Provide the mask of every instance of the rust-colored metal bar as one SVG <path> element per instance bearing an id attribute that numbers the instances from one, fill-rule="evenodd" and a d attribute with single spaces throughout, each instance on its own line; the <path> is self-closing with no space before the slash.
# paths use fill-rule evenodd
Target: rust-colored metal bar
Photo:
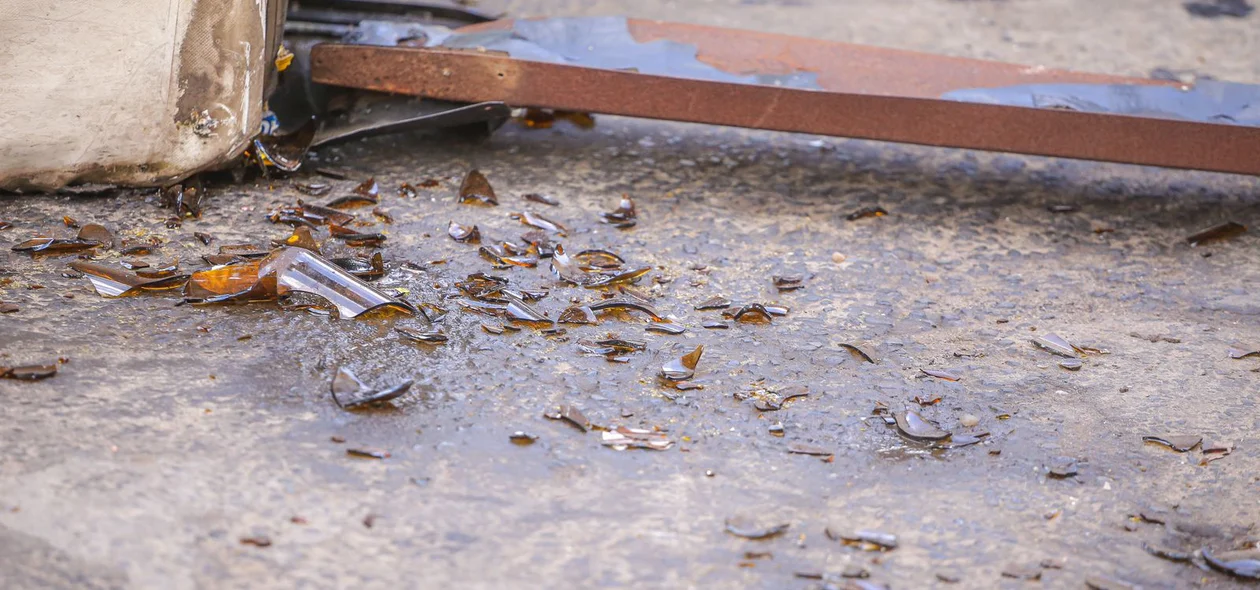
<path id="1" fill-rule="evenodd" d="M 686 79 L 519 60 L 500 54 L 453 50 L 322 45 L 312 52 L 312 72 L 316 82 L 465 102 L 502 101 L 513 106 L 538 107 L 897 142 L 1260 175 L 1260 128 L 1180 120 L 960 102 L 938 98 L 945 92 L 962 88 L 1053 82 L 1161 84 L 1165 82 L 1026 68 L 1012 65 L 849 46 L 847 58 L 825 65 L 826 50 L 842 44 L 742 33 L 766 38 L 755 44 L 732 43 L 726 30 L 726 54 L 715 49 L 719 41 L 708 28 L 631 22 L 632 31 L 639 39 L 664 38 L 696 44 L 701 60 L 734 71 L 769 73 L 786 68 L 819 72 L 821 91 Z"/>

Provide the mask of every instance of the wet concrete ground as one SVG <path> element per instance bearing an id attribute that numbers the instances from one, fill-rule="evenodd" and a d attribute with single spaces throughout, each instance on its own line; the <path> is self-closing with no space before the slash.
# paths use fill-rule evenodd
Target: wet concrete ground
<path id="1" fill-rule="evenodd" d="M 1082 587 L 1086 576 L 1106 575 L 1150 588 L 1248 587 L 1221 574 L 1150 556 L 1142 544 L 1222 550 L 1255 543 L 1260 465 L 1259 360 L 1227 358 L 1230 345 L 1260 346 L 1260 237 L 1253 233 L 1192 249 L 1183 238 L 1220 221 L 1260 222 L 1260 181 L 1247 178 L 602 118 L 594 130 L 529 131 L 511 124 L 484 144 L 387 137 L 321 152 L 321 163 L 346 167 L 385 186 L 382 208 L 394 216 L 383 250 L 391 272 L 378 286 L 409 289 L 408 300 L 444 304 L 449 344 L 433 347 L 403 341 L 392 327 L 421 325 L 415 318 L 331 319 L 269 305 L 177 307 L 171 294 L 104 300 L 83 280 L 59 276 L 67 259 L 30 259 L 7 248 L 72 216 L 130 236 L 157 235 L 168 243 L 148 260 L 179 258 L 189 266 L 222 243 L 283 238 L 289 230 L 262 220 L 266 210 L 301 197 L 286 181 L 214 188 L 204 218 L 168 230 L 154 196 L 145 190 L 103 197 L 3 197 L 0 266 L 16 271 L 0 292 L 22 310 L 0 317 L 0 365 L 69 358 L 56 377 L 32 384 L 0 379 L 0 565 L 5 587 L 671 587 L 806 588 L 795 572 L 867 569 L 871 580 L 895 588 L 1034 586 L 1001 574 L 1017 566 L 1041 571 L 1044 587 Z M 639 316 L 606 317 L 600 326 L 568 326 L 567 341 L 534 332 L 488 335 L 476 317 L 441 299 L 455 282 L 490 265 L 444 233 L 448 220 L 478 224 L 486 237 L 513 239 L 528 229 L 507 216 L 527 208 L 574 228 L 562 241 L 570 250 L 602 246 L 655 269 L 641 284 L 657 309 L 689 327 L 681 337 L 647 333 Z M 956 435 L 990 432 L 982 444 L 941 451 L 907 440 L 870 413 L 881 401 L 896 412 L 938 394 L 943 400 L 920 411 Z M 561 403 L 579 406 L 596 425 L 662 428 L 676 444 L 669 451 L 616 450 L 543 412 Z M 391 409 L 350 413 L 333 404 L 327 383 L 340 365 L 378 386 L 415 378 L 417 385 Z M 779 302 L 792 310 L 771 324 L 701 329 L 720 312 L 696 312 L 691 306 L 717 293 L 739 301 Z M 537 306 L 555 317 L 573 298 L 594 302 L 598 294 L 557 283 L 543 266 L 497 272 L 519 287 L 551 290 Z M 699 344 L 706 346 L 697 375 L 705 389 L 678 393 L 655 382 L 660 365 Z M 1181 454 L 1140 440 L 1162 434 L 1193 434 L 1236 444 L 1233 454 L 1202 467 L 1200 451 Z M 578 354 L 576 340 L 612 332 L 649 343 L 625 365 Z M 486 172 L 501 197 L 497 209 L 458 205 L 454 197 L 461 175 L 474 166 Z M 1087 357 L 1077 373 L 1028 341 L 1048 332 L 1111 352 Z M 865 528 L 898 535 L 898 548 L 867 553 L 827 538 L 826 529 L 846 533 Z M 745 393 L 802 385 L 812 393 L 777 412 L 758 412 Z M 782 537 L 756 542 L 723 532 L 728 517 L 791 526 Z M 597 223 L 623 192 L 636 198 L 641 222 L 625 232 Z M 778 294 L 769 281 L 773 274 L 804 274 L 805 289 Z M 1049 478 L 1045 469 L 1063 455 L 1080 461 L 1074 478 Z M 390 189 L 432 177 L 443 184 L 407 200 Z M 834 450 L 833 461 L 786 452 L 792 442 Z M 845 215 L 870 204 L 888 209 L 886 217 L 847 221 Z M 350 458 L 347 447 L 387 448 L 386 460 Z M 520 199 L 528 191 L 555 195 L 563 205 L 554 209 Z M 859 363 L 838 345 L 856 343 L 879 362 Z M 532 447 L 514 446 L 507 437 L 519 429 L 541 437 Z M 957 383 L 922 376 L 923 368 L 952 370 Z M 194 230 L 217 236 L 211 248 L 193 239 Z M 269 537 L 268 548 L 242 544 L 240 539 Z M 1163 526 L 1130 518 L 1140 512 L 1167 522 Z M 328 200 L 358 183 L 346 179 Z"/>

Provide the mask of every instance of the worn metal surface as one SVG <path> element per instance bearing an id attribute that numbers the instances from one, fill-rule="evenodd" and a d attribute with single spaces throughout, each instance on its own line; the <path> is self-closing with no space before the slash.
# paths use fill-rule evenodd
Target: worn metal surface
<path id="1" fill-rule="evenodd" d="M 664 64 L 644 63 L 642 69 L 665 76 L 517 59 L 492 53 L 435 49 L 320 46 L 312 51 L 312 76 L 323 83 L 466 102 L 497 100 L 517 105 L 923 144 L 1253 174 L 1260 174 L 1260 127 L 1056 109 L 1038 109 L 1002 104 L 968 104 L 942 99 L 943 94 L 979 87 L 1000 87 L 1023 84 L 1077 83 L 1169 85 L 1173 82 L 1100 76 L 808 40 L 683 25 L 630 21 L 634 32 L 644 43 L 670 41 L 695 44 L 701 60 L 733 74 L 788 75 L 810 71 L 827 92 L 709 80 L 683 79 Z M 1186 95 L 1188 103 L 1210 103 L 1209 95 Z M 625 54 L 624 48 L 602 47 L 591 53 Z M 513 46 L 486 42 L 490 49 Z"/>
<path id="2" fill-rule="evenodd" d="M 1255 233 L 1203 248 L 1188 248 L 1185 236 L 1229 218 L 1254 227 L 1260 222 L 1260 184 L 1253 178 L 914 147 L 601 117 L 594 131 L 526 131 L 511 123 L 482 146 L 386 136 L 320 151 L 320 162 L 376 176 L 385 188 L 434 176 L 443 184 L 413 200 L 387 194 L 389 285 L 408 287 L 417 302 L 486 265 L 474 249 L 445 237 L 447 220 L 478 224 L 486 237 L 514 237 L 526 229 L 507 213 L 529 208 L 573 227 L 566 244 L 606 245 L 674 280 L 660 288 L 659 308 L 695 323 L 718 315 L 690 308 L 716 292 L 738 300 L 779 300 L 793 309 L 776 323 L 670 337 L 637 333 L 642 324 L 616 321 L 571 332 L 574 337 L 614 332 L 650 341 L 648 351 L 619 366 L 532 333 L 495 337 L 458 312 L 446 320 L 451 343 L 428 350 L 390 333 L 396 321 L 336 321 L 264 305 L 223 308 L 176 307 L 164 296 L 103 301 L 84 282 L 59 276 L 64 261 L 27 259 L 6 249 L 35 231 L 56 229 L 62 214 L 173 240 L 150 260 L 194 260 L 204 249 L 189 234 L 206 230 L 225 242 L 282 238 L 288 231 L 260 219 L 271 206 L 303 196 L 281 181 L 214 187 L 204 218 L 171 231 L 151 194 L 0 198 L 0 217 L 18 225 L 0 232 L 0 265 L 17 271 L 0 295 L 23 309 L 0 317 L 0 363 L 69 357 L 56 378 L 35 384 L 0 380 L 0 563 L 6 588 L 521 587 L 809 588 L 793 571 L 861 565 L 892 588 L 1027 588 L 1034 583 L 1000 578 L 1006 566 L 1063 557 L 1065 568 L 1044 571 L 1041 587 L 1080 587 L 1086 575 L 1113 575 L 1150 588 L 1249 588 L 1245 583 L 1147 555 L 1140 544 L 1173 538 L 1221 549 L 1245 542 L 1259 516 L 1255 359 L 1229 360 L 1223 350 L 1260 334 L 1260 244 Z M 945 398 L 924 415 L 953 430 L 964 413 L 975 414 L 997 440 L 932 457 L 879 424 L 862 421 L 876 399 L 896 405 L 937 392 Z M 578 404 L 597 423 L 665 427 L 676 446 L 667 452 L 617 452 L 541 412 L 561 402 Z M 328 381 L 342 363 L 375 388 L 417 379 L 394 411 L 346 413 L 332 401 Z M 650 377 L 664 360 L 704 342 L 700 371 L 715 381 L 679 402 L 664 399 Z M 1239 450 L 1212 465 L 1140 441 L 1145 434 L 1201 433 L 1234 441 Z M 817 394 L 764 417 L 732 396 L 764 376 L 769 384 L 807 383 Z M 1027 341 L 1045 330 L 1112 349 L 1073 373 Z M 455 205 L 459 177 L 472 166 L 486 171 L 503 204 L 494 210 Z M 898 534 L 899 548 L 876 557 L 825 539 L 822 527 Z M 868 3 L 870 27 L 901 22 L 908 40 L 962 26 L 959 20 L 908 20 Z M 786 536 L 747 541 L 723 532 L 733 515 L 792 524 Z M 625 233 L 597 223 L 625 191 L 636 197 L 641 223 Z M 1060 454 L 1082 459 L 1075 481 L 1046 479 L 1041 468 Z M 1163 506 L 1171 524 L 1124 529 L 1128 513 Z M 811 275 L 802 291 L 777 294 L 767 276 L 784 272 Z M 835 463 L 785 451 L 795 441 L 835 449 Z M 552 313 L 588 291 L 559 288 L 539 305 Z M 523 286 L 550 286 L 545 270 L 503 272 Z M 957 384 L 916 378 L 920 367 L 949 369 L 963 376 Z M 384 462 L 347 457 L 347 445 L 391 450 Z M 845 215 L 874 203 L 889 209 L 887 217 L 846 222 Z M 856 364 L 838 342 L 864 345 L 881 363 Z M 523 192 L 550 193 L 563 203 L 555 210 L 520 199 Z M 736 8 L 722 15 L 752 27 L 761 7 Z M 542 437 L 524 449 L 507 440 L 518 429 Z M 770 551 L 774 556 L 740 568 L 746 551 Z M 269 535 L 270 547 L 241 545 L 240 537 Z M 1180 344 L 1130 337 L 1129 332 L 1178 337 Z M 422 263 L 425 274 L 399 272 L 402 259 Z M 963 577 L 954 587 L 935 581 L 946 570 Z M 1075 205 L 1079 212 L 1050 214 L 1048 204 Z M 774 421 L 784 422 L 783 440 L 768 433 Z M 831 13 L 810 11 L 802 28 Z M 338 196 L 358 179 L 336 182 Z"/>

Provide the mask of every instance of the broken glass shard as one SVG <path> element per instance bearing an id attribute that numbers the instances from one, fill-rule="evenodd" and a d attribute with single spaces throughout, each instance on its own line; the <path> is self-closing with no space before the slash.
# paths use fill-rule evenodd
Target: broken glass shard
<path id="1" fill-rule="evenodd" d="M 1005 567 L 1001 572 L 1001 576 L 1009 578 L 1025 580 L 1040 580 L 1042 576 L 1042 570 L 1039 568 L 1012 564 Z"/>
<path id="2" fill-rule="evenodd" d="M 1090 576 L 1085 579 L 1085 586 L 1091 590 L 1142 590 L 1139 586 L 1113 578 L 1098 576 Z"/>
<path id="3" fill-rule="evenodd" d="M 455 287 L 474 299 L 496 303 L 506 303 L 507 299 L 500 296 L 509 283 L 507 278 L 478 272 L 468 275 L 465 280 L 455 283 Z"/>
<path id="4" fill-rule="evenodd" d="M 8 367 L 0 366 L 0 378 L 30 381 L 41 380 L 54 376 L 57 371 L 57 364 L 51 364 L 49 365 L 31 365 Z"/>
<path id="5" fill-rule="evenodd" d="M 633 448 L 663 451 L 669 449 L 674 443 L 670 441 L 665 433 L 649 430 L 620 426 L 615 429 L 604 431 L 601 437 L 601 445 L 620 451 Z"/>
<path id="6" fill-rule="evenodd" d="M 1073 346 L 1060 336 L 1052 333 L 1049 333 L 1032 339 L 1032 343 L 1042 349 L 1057 355 L 1074 358 L 1077 358 L 1077 353 Z"/>
<path id="7" fill-rule="evenodd" d="M 451 220 L 448 225 L 448 235 L 457 242 L 472 243 L 480 243 L 481 237 L 479 229 L 477 225 L 467 226 L 461 225 Z"/>
<path id="8" fill-rule="evenodd" d="M 398 195 L 403 198 L 414 198 L 418 196 L 418 192 L 415 187 L 408 183 L 400 183 L 398 190 Z"/>
<path id="9" fill-rule="evenodd" d="M 764 540 L 773 538 L 782 535 L 788 531 L 790 527 L 790 523 L 785 523 L 767 526 L 758 525 L 754 523 L 741 519 L 732 518 L 725 521 L 725 531 L 738 537 L 753 540 Z"/>
<path id="10" fill-rule="evenodd" d="M 100 224 L 91 223 L 82 226 L 77 234 L 76 239 L 80 241 L 89 242 L 94 242 L 101 245 L 104 249 L 111 249 L 114 244 L 114 237 L 112 232 Z"/>
<path id="11" fill-rule="evenodd" d="M 553 411 L 545 412 L 544 417 L 554 420 L 563 420 L 585 432 L 589 431 L 594 428 L 591 422 L 575 407 L 571 405 L 560 405 Z"/>
<path id="12" fill-rule="evenodd" d="M 385 275 L 385 271 L 382 254 L 378 251 L 370 259 L 359 256 L 346 258 L 337 258 L 330 261 L 360 279 L 369 280 L 377 279 Z"/>
<path id="13" fill-rule="evenodd" d="M 1079 469 L 1077 460 L 1071 457 L 1060 456 L 1052 459 L 1047 468 L 1048 475 L 1053 478 L 1062 479 L 1077 475 Z"/>
<path id="14" fill-rule="evenodd" d="M 107 297 L 119 297 L 132 295 L 148 290 L 154 291 L 180 288 L 189 279 L 187 275 L 147 279 L 121 269 L 97 263 L 81 260 L 75 260 L 68 265 L 72 268 L 83 273 L 90 280 L 98 294 Z"/>
<path id="15" fill-rule="evenodd" d="M 874 364 L 875 362 L 872 358 L 856 346 L 848 343 L 842 343 L 838 345 L 843 348 L 856 360 Z"/>
<path id="16" fill-rule="evenodd" d="M 390 308 L 410 314 L 416 311 L 411 305 L 390 297 L 357 278 L 331 262 L 309 251 L 298 248 L 281 248 L 261 260 L 201 271 L 193 274 L 185 289 L 185 300 L 191 303 L 208 303 L 224 301 L 273 301 L 294 292 L 308 293 L 325 299 L 337 308 L 340 318 L 352 318 L 379 308 Z"/>
<path id="17" fill-rule="evenodd" d="M 284 245 L 305 249 L 319 254 L 319 245 L 313 236 L 309 227 L 302 226 L 295 227 L 292 235 L 282 241 L 272 243 L 277 246 Z"/>
<path id="18" fill-rule="evenodd" d="M 346 209 L 379 205 L 379 200 L 374 197 L 361 194 L 354 194 L 341 197 L 333 200 L 325 204 L 324 207 L 335 209 Z"/>
<path id="19" fill-rule="evenodd" d="M 397 327 L 394 329 L 407 338 L 413 341 L 429 344 L 442 344 L 448 341 L 448 337 L 440 330 L 419 330 L 403 327 Z"/>
<path id="20" fill-rule="evenodd" d="M 803 280 L 805 279 L 799 275 L 793 275 L 789 276 L 776 276 L 772 277 L 773 285 L 781 292 L 800 289 L 804 287 Z"/>
<path id="21" fill-rule="evenodd" d="M 722 329 L 720 330 L 728 329 L 731 327 L 729 323 L 723 321 L 713 320 L 702 322 L 702 327 L 706 329 Z"/>
<path id="22" fill-rule="evenodd" d="M 341 366 L 331 384 L 332 397 L 337 404 L 344 409 L 352 409 L 378 404 L 395 399 L 405 394 L 414 383 L 410 379 L 389 388 L 378 390 L 369 387 L 356 377 L 350 369 Z"/>
<path id="23" fill-rule="evenodd" d="M 101 246 L 99 242 L 74 239 L 35 238 L 20 243 L 12 247 L 11 251 L 35 254 L 67 254 L 76 253 Z"/>
<path id="24" fill-rule="evenodd" d="M 500 335 L 504 333 L 504 327 L 500 325 L 493 324 L 481 323 L 480 325 L 485 332 L 496 335 Z"/>
<path id="25" fill-rule="evenodd" d="M 371 447 L 359 447 L 355 448 L 347 448 L 346 453 L 351 456 L 363 458 L 382 459 L 390 458 L 391 454 L 387 450 Z"/>
<path id="26" fill-rule="evenodd" d="M 671 360 L 662 367 L 661 375 L 667 379 L 673 381 L 682 381 L 690 379 L 694 374 L 696 368 L 703 353 L 703 345 L 696 347 L 693 351 L 677 359 Z"/>
<path id="27" fill-rule="evenodd" d="M 557 206 L 560 204 L 558 200 L 551 196 L 537 193 L 529 193 L 522 196 L 526 200 L 552 206 Z"/>
<path id="28" fill-rule="evenodd" d="M 1057 363 L 1060 367 L 1070 371 L 1079 371 L 1083 367 L 1083 363 L 1078 359 L 1067 359 Z"/>
<path id="29" fill-rule="evenodd" d="M 645 331 L 654 332 L 672 335 L 678 335 L 686 332 L 686 328 L 677 324 L 669 323 L 654 323 L 646 326 Z"/>
<path id="30" fill-rule="evenodd" d="M 916 440 L 929 441 L 942 440 L 950 436 L 950 433 L 939 428 L 912 410 L 908 410 L 895 415 L 896 425 L 901 434 L 908 438 Z"/>
<path id="31" fill-rule="evenodd" d="M 332 190 L 332 185 L 327 183 L 311 182 L 313 183 L 295 183 L 292 184 L 294 189 L 304 194 L 311 196 L 324 196 Z"/>
<path id="32" fill-rule="evenodd" d="M 788 452 L 794 454 L 801 454 L 815 456 L 826 456 L 833 455 L 834 451 L 821 447 L 804 443 L 794 442 L 787 445 Z"/>
<path id="33" fill-rule="evenodd" d="M 960 377 L 948 371 L 931 369 L 920 369 L 924 374 L 933 377 L 948 381 L 955 382 L 960 380 Z"/>
<path id="34" fill-rule="evenodd" d="M 568 229 L 562 224 L 538 214 L 527 211 L 519 213 L 510 213 L 510 217 L 517 220 L 526 225 L 563 236 L 567 233 Z"/>
<path id="35" fill-rule="evenodd" d="M 294 132 L 282 136 L 268 135 L 262 135 L 255 139 L 253 143 L 256 154 L 264 164 L 269 163 L 278 169 L 287 172 L 294 172 L 300 169 L 306 154 L 315 138 L 319 125 L 313 116 L 307 123 Z"/>
<path id="36" fill-rule="evenodd" d="M 848 215 L 846 219 L 850 221 L 854 221 L 866 218 L 882 217 L 888 214 L 886 210 L 879 206 L 872 206 L 859 209 Z"/>
<path id="37" fill-rule="evenodd" d="M 610 224 L 619 229 L 627 229 L 635 226 L 637 222 L 637 214 L 634 202 L 629 196 L 623 194 L 619 203 L 618 208 L 610 212 L 601 213 L 602 223 Z"/>
<path id="38" fill-rule="evenodd" d="M 732 305 L 731 300 L 720 296 L 714 296 L 694 306 L 694 309 L 702 311 L 726 309 Z"/>
<path id="39" fill-rule="evenodd" d="M 1201 552 L 1205 561 L 1214 569 L 1244 579 L 1260 580 L 1260 549 L 1255 548 L 1244 550 L 1215 553 L 1205 547 Z"/>
<path id="40" fill-rule="evenodd" d="M 531 445 L 538 440 L 538 436 L 522 431 L 517 431 L 509 435 L 509 440 L 514 444 L 521 446 L 526 446 Z"/>
<path id="41" fill-rule="evenodd" d="M 558 319 L 558 323 L 583 325 L 592 324 L 597 324 L 598 320 L 594 312 L 590 307 L 584 306 L 572 306 L 562 311 Z"/>
<path id="42" fill-rule="evenodd" d="M 747 304 L 733 311 L 727 310 L 722 315 L 738 322 L 751 323 L 759 323 L 764 324 L 772 322 L 772 316 L 766 308 L 761 303 Z"/>
<path id="43" fill-rule="evenodd" d="M 617 254 L 606 250 L 598 249 L 588 249 L 577 253 L 572 256 L 573 260 L 582 265 L 599 269 L 619 269 L 625 264 L 625 260 Z"/>
<path id="44" fill-rule="evenodd" d="M 1154 556 L 1171 561 L 1178 562 L 1186 562 L 1191 561 L 1194 557 L 1192 553 L 1179 551 L 1165 547 L 1143 543 L 1143 549 L 1148 553 Z"/>
<path id="45" fill-rule="evenodd" d="M 667 321 L 652 308 L 648 306 L 634 301 L 622 299 L 613 299 L 611 300 L 606 300 L 591 304 L 587 307 L 595 312 L 612 310 L 625 311 L 638 311 L 647 315 L 655 322 L 663 322 Z"/>
<path id="46" fill-rule="evenodd" d="M 380 188 L 374 177 L 370 177 L 354 188 L 354 193 L 374 199 L 378 199 Z"/>
<path id="47" fill-rule="evenodd" d="M 825 535 L 829 538 L 840 541 L 845 545 L 859 548 L 866 551 L 887 551 L 898 548 L 898 539 L 896 535 L 877 531 L 861 530 L 851 533 L 836 533 L 826 528 Z"/>
<path id="48" fill-rule="evenodd" d="M 1230 348 L 1228 351 L 1229 358 L 1234 359 L 1242 359 L 1254 356 L 1260 357 L 1260 350 L 1249 350 L 1237 348 Z"/>
<path id="49" fill-rule="evenodd" d="M 13 303 L 0 301 L 0 314 L 16 313 L 20 310 L 19 306 Z"/>
<path id="50" fill-rule="evenodd" d="M 498 204 L 496 195 L 487 178 L 479 170 L 473 169 L 467 175 L 463 181 L 459 190 L 458 196 L 461 203 L 493 206 Z"/>
<path id="51" fill-rule="evenodd" d="M 1145 436 L 1141 438 L 1145 442 L 1152 443 L 1164 446 L 1178 452 L 1187 452 L 1199 445 L 1202 441 L 1202 437 L 1197 435 L 1170 435 L 1166 436 Z"/>
<path id="52" fill-rule="evenodd" d="M 1247 228 L 1241 224 L 1230 221 L 1206 229 L 1196 233 L 1186 238 L 1186 241 L 1192 246 L 1196 246 L 1201 244 L 1233 238 L 1246 232 Z"/>
<path id="53" fill-rule="evenodd" d="M 520 298 L 506 293 L 504 294 L 508 301 L 505 312 L 505 317 L 512 321 L 527 323 L 536 327 L 552 326 L 554 322 Z"/>
<path id="54" fill-rule="evenodd" d="M 243 258 L 261 258 L 266 256 L 271 253 L 271 250 L 263 248 L 254 244 L 229 244 L 220 246 L 218 252 L 223 255 L 237 256 Z"/>

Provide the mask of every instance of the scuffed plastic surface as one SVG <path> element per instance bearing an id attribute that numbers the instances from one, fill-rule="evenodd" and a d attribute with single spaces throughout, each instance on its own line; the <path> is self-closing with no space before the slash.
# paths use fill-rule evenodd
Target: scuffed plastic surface
<path id="1" fill-rule="evenodd" d="M 81 183 L 146 186 L 166 184 L 233 158 L 242 151 L 259 128 L 270 55 L 276 36 L 267 32 L 284 0 L 81 0 L 74 2 L 48 2 L 41 0 L 8 0 L 0 3 L 0 87 L 5 88 L 0 113 L 0 190 L 48 190 Z"/>

